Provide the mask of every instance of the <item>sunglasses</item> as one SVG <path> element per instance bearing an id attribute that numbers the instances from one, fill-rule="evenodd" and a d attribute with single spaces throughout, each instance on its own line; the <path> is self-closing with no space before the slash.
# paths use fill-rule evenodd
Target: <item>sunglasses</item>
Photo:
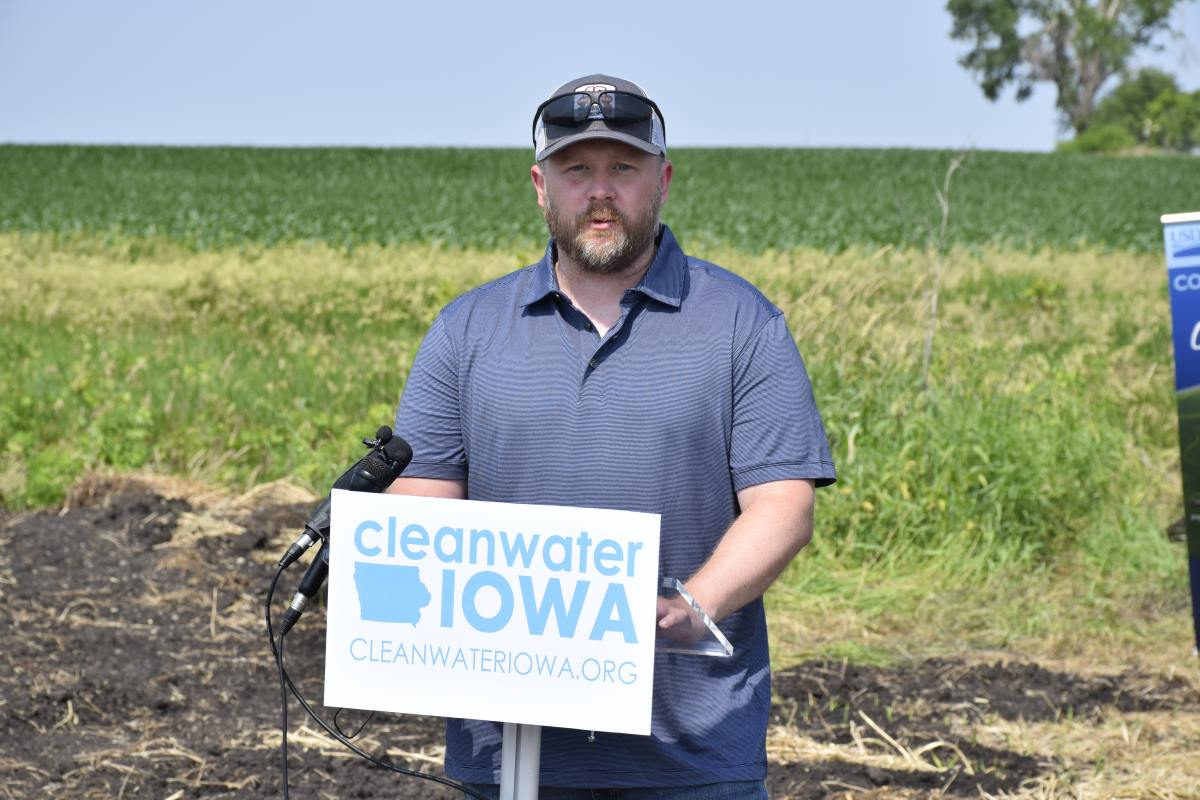
<path id="1" fill-rule="evenodd" d="M 613 125 L 621 126 L 647 122 L 657 115 L 665 135 L 665 122 L 659 109 L 653 101 L 639 95 L 621 91 L 613 90 L 599 92 L 579 91 L 552 97 L 540 105 L 534 115 L 533 129 L 535 144 L 537 125 L 540 120 L 544 125 L 571 128 L 582 128 L 597 120 L 602 119 Z"/>

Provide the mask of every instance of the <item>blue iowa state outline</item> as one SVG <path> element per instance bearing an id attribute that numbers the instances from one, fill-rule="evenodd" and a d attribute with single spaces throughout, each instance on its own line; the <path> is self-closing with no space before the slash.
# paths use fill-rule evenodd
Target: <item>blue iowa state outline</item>
<path id="1" fill-rule="evenodd" d="M 362 619 L 367 621 L 417 624 L 421 617 L 421 610 L 429 604 L 431 596 L 427 586 L 420 580 L 419 570 L 416 566 L 356 562 L 354 575 Z"/>

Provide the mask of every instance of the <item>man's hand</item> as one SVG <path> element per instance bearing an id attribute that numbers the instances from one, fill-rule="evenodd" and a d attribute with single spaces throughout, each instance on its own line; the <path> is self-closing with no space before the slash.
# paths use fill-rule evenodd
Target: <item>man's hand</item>
<path id="1" fill-rule="evenodd" d="M 708 635 L 709 631 L 703 621 L 687 601 L 677 594 L 671 597 L 657 597 L 657 624 L 660 635 L 673 642 L 681 644 L 689 644 L 695 642 Z"/>

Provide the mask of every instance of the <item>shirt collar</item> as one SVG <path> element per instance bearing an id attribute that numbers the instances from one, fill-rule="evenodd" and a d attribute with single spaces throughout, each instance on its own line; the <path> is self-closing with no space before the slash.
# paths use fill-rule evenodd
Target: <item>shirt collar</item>
<path id="1" fill-rule="evenodd" d="M 634 290 L 667 305 L 678 308 L 682 302 L 687 265 L 687 259 L 669 228 L 665 224 L 661 225 L 655 256 L 648 270 Z M 532 280 L 522 303 L 523 306 L 529 306 L 552 294 L 561 295 L 554 269 L 556 254 L 556 243 L 551 239 L 548 244 L 544 256 L 533 268 Z"/>

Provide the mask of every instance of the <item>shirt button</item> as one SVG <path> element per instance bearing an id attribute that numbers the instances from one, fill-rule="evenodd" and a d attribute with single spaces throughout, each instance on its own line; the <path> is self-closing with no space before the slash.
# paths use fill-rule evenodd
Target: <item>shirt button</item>
<path id="1" fill-rule="evenodd" d="M 585 329 L 588 331 L 592 331 L 594 327 L 591 322 L 587 322 L 586 324 L 585 322 Z"/>
<path id="2" fill-rule="evenodd" d="M 589 362 L 589 367 L 594 369 L 595 368 L 596 368 L 598 364 L 598 360 L 596 358 L 592 358 Z"/>

